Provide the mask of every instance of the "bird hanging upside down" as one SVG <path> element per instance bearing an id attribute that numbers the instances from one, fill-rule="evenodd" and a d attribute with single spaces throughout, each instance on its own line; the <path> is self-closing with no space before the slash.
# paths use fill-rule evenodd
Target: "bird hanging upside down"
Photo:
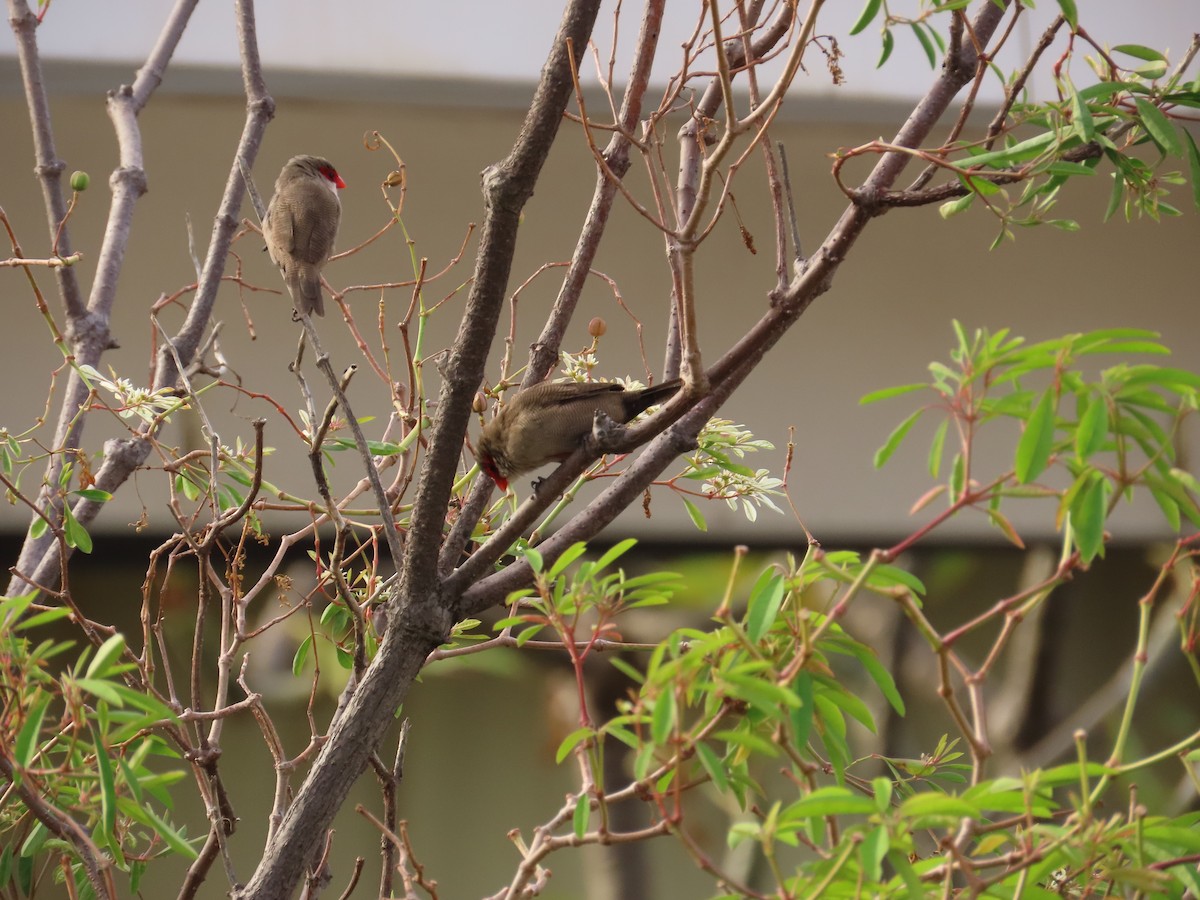
<path id="1" fill-rule="evenodd" d="M 321 282 L 321 271 L 331 255 L 339 224 L 341 208 L 338 190 L 347 187 L 328 159 L 300 154 L 286 163 L 276 181 L 275 191 L 263 220 L 263 234 L 270 258 L 280 269 L 297 312 L 324 316 Z"/>
<path id="2" fill-rule="evenodd" d="M 649 407 L 673 395 L 681 387 L 678 378 L 648 388 L 628 390 L 616 383 L 541 383 L 521 391 L 484 427 L 476 449 L 477 458 L 481 468 L 501 490 L 508 490 L 508 480 L 551 462 L 560 462 L 577 450 L 592 430 L 595 413 L 601 411 L 614 421 L 624 424 Z"/>

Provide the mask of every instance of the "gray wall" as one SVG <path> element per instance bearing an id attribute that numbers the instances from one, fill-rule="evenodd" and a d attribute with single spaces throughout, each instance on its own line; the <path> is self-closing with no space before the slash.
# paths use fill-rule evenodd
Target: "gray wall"
<path id="1" fill-rule="evenodd" d="M 1084 224 L 1077 235 L 1046 228 L 1019 232 L 1017 242 L 988 253 L 995 220 L 978 209 L 944 222 L 933 208 L 893 212 L 870 226 L 836 280 L 724 412 L 782 449 L 745 462 L 781 471 L 789 424 L 798 429 L 791 492 L 807 525 L 823 539 L 895 535 L 910 524 L 906 509 L 931 484 L 924 470 L 925 426 L 883 474 L 871 469 L 872 453 L 912 406 L 903 399 L 863 409 L 858 397 L 878 387 L 921 380 L 928 360 L 948 358 L 952 319 L 1039 339 L 1087 329 L 1124 326 L 1157 330 L 1175 351 L 1171 365 L 1200 369 L 1200 331 L 1195 326 L 1194 254 L 1200 229 L 1184 189 L 1175 199 L 1184 219 L 1100 224 L 1110 182 L 1103 174 L 1073 193 L 1060 212 Z M 445 83 L 394 84 L 366 78 L 280 76 L 270 81 L 279 105 L 256 169 L 260 189 L 267 197 L 280 164 L 296 151 L 330 156 L 348 182 L 339 247 L 345 249 L 373 234 L 388 218 L 377 187 L 392 165 L 390 155 L 364 150 L 363 133 L 379 129 L 406 162 L 409 190 L 403 218 L 418 254 L 437 272 L 457 253 L 469 222 L 481 221 L 479 172 L 506 153 L 519 125 L 527 87 Z M 123 345 L 104 360 L 137 383 L 147 382 L 152 332 L 146 308 L 196 279 L 188 248 L 187 215 L 202 258 L 245 108 L 233 72 L 194 70 L 174 74 L 141 117 L 150 190 L 138 206 L 113 329 Z M 750 159 L 734 185 L 739 212 L 755 238 L 758 255 L 746 251 L 731 215 L 713 233 L 700 261 L 701 345 L 712 361 L 762 312 L 773 277 L 771 219 L 758 158 Z M 104 91 L 131 76 L 127 69 L 51 64 L 57 149 L 69 169 L 86 169 L 93 177 L 72 222 L 84 286 L 89 287 L 107 208 L 106 178 L 117 162 L 115 140 L 104 110 Z M 772 133 L 788 146 L 804 242 L 817 246 L 845 204 L 829 176 L 830 152 L 894 133 L 905 111 L 848 97 L 841 104 L 798 102 Z M 295 417 L 302 400 L 287 368 L 299 335 L 285 298 L 227 285 L 219 300 L 224 352 L 249 389 L 270 393 Z M 593 184 L 591 156 L 577 127 L 565 126 L 536 195 L 526 210 L 512 287 L 526 280 L 543 262 L 568 260 Z M 0 373 L 7 388 L 0 424 L 16 432 L 42 414 L 60 358 L 48 340 L 21 272 L 0 269 L 8 333 Z M 642 218 L 621 206 L 596 266 L 617 280 L 627 304 L 644 324 L 651 371 L 657 372 L 670 286 L 660 236 Z M 47 253 L 46 232 L 19 82 L 9 61 L 0 82 L 2 204 L 31 257 Z M 214 391 L 205 396 L 224 443 L 251 439 L 250 419 L 268 415 L 267 443 L 277 448 L 271 480 L 302 495 L 314 493 L 300 443 L 265 403 Z M 634 328 L 601 280 L 591 282 L 565 349 L 585 347 L 587 320 L 601 314 L 610 325 L 600 349 L 603 375 L 641 374 Z M 330 266 L 326 275 L 337 286 L 410 278 L 413 270 L 402 235 L 396 229 L 368 250 Z M 721 503 L 705 506 L 711 531 L 725 540 L 799 540 L 794 520 L 766 511 L 753 525 Z M 174 529 L 151 474 L 121 493 L 96 526 L 123 534 L 145 506 L 153 528 Z M 522 292 L 514 358 L 521 360 L 556 292 L 559 274 L 550 270 Z M 676 500 L 665 492 L 655 499 L 651 521 L 635 510 L 621 528 L 668 538 L 695 537 Z M 253 234 L 236 245 L 249 282 L 279 291 L 281 283 Z M 338 367 L 355 360 L 354 342 L 335 310 L 320 324 Z M 447 346 L 466 291 L 449 301 L 431 323 L 426 352 Z M 376 350 L 377 292 L 350 295 L 356 318 Z M 449 294 L 471 275 L 473 241 L 460 265 L 426 291 L 430 304 Z M 1126 536 L 1160 533 L 1152 503 L 1122 513 Z M 396 325 L 408 301 L 408 290 L 390 292 L 386 319 L 394 364 L 402 360 Z M 355 386 L 361 414 L 388 415 L 365 368 Z M 193 445 L 200 437 L 196 419 L 181 415 L 163 437 L 166 444 Z M 95 413 L 87 428 L 89 448 L 121 429 Z M 3 506 L 0 527 L 19 530 L 28 519 L 20 508 Z M 980 516 L 964 521 L 959 536 L 995 536 Z M 343 487 L 355 480 L 348 455 L 334 478 Z M 503 348 L 503 329 L 493 352 L 493 380 Z M 53 302 L 53 278 L 41 272 L 39 282 Z M 162 316 L 171 329 L 183 313 L 169 308 Z M 436 395 L 437 372 L 429 366 L 430 395 Z M 632 182 L 644 188 L 644 171 L 635 166 Z"/>

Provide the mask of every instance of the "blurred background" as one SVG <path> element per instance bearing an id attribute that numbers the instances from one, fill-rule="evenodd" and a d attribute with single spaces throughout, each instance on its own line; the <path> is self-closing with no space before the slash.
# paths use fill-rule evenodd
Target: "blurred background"
<path id="1" fill-rule="evenodd" d="M 1178 368 L 1200 369 L 1195 252 L 1200 226 L 1184 190 L 1175 199 L 1181 219 L 1101 222 L 1111 183 L 1103 176 L 1070 185 L 1058 213 L 1083 225 L 1077 234 L 1041 227 L 988 252 L 997 223 L 978 208 L 945 222 L 934 208 L 895 211 L 870 226 L 836 280 L 721 413 L 778 447 L 745 462 L 781 474 L 786 443 L 795 435 L 791 496 L 806 525 L 827 548 L 895 540 L 925 520 L 907 512 L 928 486 L 924 450 L 935 423 L 923 423 L 882 473 L 872 468 L 872 453 L 915 405 L 909 397 L 862 408 L 858 398 L 877 388 L 923 380 L 930 360 L 949 360 L 952 319 L 1037 340 L 1099 328 L 1128 327 L 1159 331 Z M 335 288 L 412 278 L 414 255 L 439 272 L 455 259 L 482 212 L 479 173 L 509 152 L 561 10 L 556 2 L 397 4 L 272 0 L 258 4 L 258 29 L 268 86 L 278 105 L 253 174 L 265 199 L 284 160 L 300 152 L 328 156 L 348 183 L 338 249 L 361 244 L 389 220 L 380 186 L 396 162 L 363 138 L 379 131 L 403 158 L 407 180 L 403 227 L 324 271 Z M 505 653 L 432 668 L 404 711 L 414 722 L 400 813 L 414 822 L 414 849 L 450 898 L 498 890 L 517 859 L 504 834 L 542 822 L 557 809 L 572 774 L 553 765 L 554 749 L 575 720 L 560 695 L 569 673 L 553 659 Z M 119 374 L 144 385 L 153 360 L 149 306 L 196 280 L 188 229 L 202 258 L 245 114 L 231 4 L 201 4 L 165 80 L 140 119 L 149 191 L 138 204 L 113 326 L 121 347 L 103 358 Z M 93 178 L 71 221 L 85 291 L 100 244 L 117 150 L 104 93 L 130 81 L 157 36 L 167 7 L 119 0 L 103 4 L 56 0 L 39 32 L 59 157 Z M 878 71 L 879 34 L 869 32 L 841 41 L 846 84 L 835 88 L 818 55 L 810 56 L 771 135 L 787 149 L 805 249 L 818 246 L 846 204 L 830 177 L 831 152 L 895 134 L 933 73 L 911 36 Z M 1133 640 L 1134 607 L 1170 534 L 1153 503 L 1133 502 L 1114 518 L 1117 541 L 1100 577 L 1080 579 L 1064 592 L 1027 663 L 1048 685 L 1036 714 L 1043 735 L 1123 663 Z M 595 267 L 617 283 L 628 313 L 602 278 L 591 281 L 563 349 L 586 348 L 588 319 L 602 316 L 609 327 L 598 349 L 600 376 L 658 377 L 670 291 L 661 235 L 620 202 Z M 676 499 L 656 496 L 650 517 L 632 509 L 608 534 L 641 538 L 636 565 L 682 570 L 693 587 L 667 622 L 646 623 L 647 639 L 682 621 L 703 624 L 728 570 L 730 545 L 749 544 L 759 566 L 804 550 L 805 536 L 793 517 L 763 510 L 754 521 L 718 502 L 704 506 L 709 532 L 698 534 Z M 758 248 L 749 252 L 732 216 L 725 216 L 700 256 L 700 346 L 713 361 L 760 316 L 774 281 L 771 208 L 757 155 L 734 184 L 738 212 Z M 303 402 L 288 370 L 298 334 L 277 274 L 252 233 L 234 246 L 251 292 L 227 282 L 219 299 L 223 354 L 246 387 L 272 396 L 295 417 Z M 74 586 L 84 606 L 127 608 L 134 628 L 148 549 L 176 529 L 152 474 L 121 491 L 94 526 L 98 553 L 73 560 Z M 905 562 L 925 577 L 948 625 L 986 607 L 1032 575 L 983 516 L 967 516 Z M 510 292 L 549 263 L 568 261 L 595 182 L 592 157 L 580 128 L 566 122 L 524 218 Z M 2 269 L 9 351 L 0 355 L 0 426 L 20 431 L 44 413 L 60 362 L 19 271 Z M 46 230 L 12 35 L 0 32 L 0 200 L 29 257 L 47 253 Z M 1193 6 L 1163 0 L 1095 0 L 1082 10 L 1091 35 L 1101 43 L 1141 43 L 1177 55 L 1200 25 Z M 225 392 L 207 406 L 225 444 L 252 439 L 251 420 L 266 414 L 275 483 L 312 493 L 304 450 L 265 402 Z M 427 303 L 448 299 L 428 325 L 425 350 L 433 355 L 452 340 L 473 263 L 473 235 L 460 262 L 426 290 Z M 608 856 L 591 850 L 554 859 L 549 897 L 603 897 Z M 707 883 L 672 843 L 653 844 L 647 897 L 701 896 Z M 520 293 L 512 357 L 520 364 L 558 290 L 560 269 L 536 276 Z M 233 796 L 261 784 L 269 761 L 251 720 L 231 722 L 225 748 L 238 750 Z M 851 624 L 883 654 L 905 652 L 881 600 Z M 1030 503 L 1008 510 L 1028 543 L 1054 542 L 1052 507 Z M 265 810 L 246 809 L 232 849 L 248 875 L 265 832 Z M 334 848 L 371 857 L 378 837 L 347 805 Z M 332 305 L 321 331 L 337 365 L 358 359 L 354 338 Z M 674 6 L 663 41 L 660 91 L 694 22 Z M 10 565 L 29 519 L 20 507 L 0 506 L 0 560 Z M 277 659 L 256 659 L 263 681 L 277 675 L 281 696 L 297 687 L 289 672 L 294 645 L 281 635 Z M 888 734 L 894 750 L 919 755 L 911 737 L 929 731 L 918 708 Z M 182 575 L 168 623 L 194 628 L 194 587 Z M 198 421 L 178 415 L 164 439 L 186 449 L 201 440 Z M 621 19 L 615 71 L 622 78 L 637 25 L 628 6 Z M 1013 54 L 1035 42 L 1054 4 L 1022 19 Z M 355 317 L 368 332 L 378 315 L 378 292 L 349 294 Z M 830 4 L 825 30 L 844 35 L 860 4 Z M 296 749 L 307 740 L 303 688 L 298 694 L 286 743 Z M 610 8 L 596 29 L 597 56 L 606 67 L 613 34 Z M 1015 431 L 982 463 L 984 472 L 1008 468 Z M 358 414 L 388 416 L 386 396 L 363 391 Z M 389 341 L 408 301 L 404 290 L 388 295 Z M 96 415 L 86 430 L 89 448 L 119 431 Z M 712 835 L 720 854 L 728 811 L 711 807 Z M 1163 689 L 1164 731 L 1184 698 Z M 497 380 L 506 322 L 501 325 L 488 376 Z M 203 810 L 182 806 L 177 815 L 203 830 Z M 1194 459 L 1195 429 L 1181 437 L 1181 459 Z M 335 474 L 335 490 L 356 477 L 348 459 Z M 160 313 L 169 330 L 183 317 L 178 305 Z M 337 691 L 337 671 L 328 679 L 324 716 Z M 1034 96 L 1052 96 L 1053 84 L 1033 81 Z M 378 803 L 369 778 L 358 802 Z M 596 90 L 595 64 L 588 60 L 584 82 Z M 53 278 L 39 272 L 39 285 L 54 298 Z"/>

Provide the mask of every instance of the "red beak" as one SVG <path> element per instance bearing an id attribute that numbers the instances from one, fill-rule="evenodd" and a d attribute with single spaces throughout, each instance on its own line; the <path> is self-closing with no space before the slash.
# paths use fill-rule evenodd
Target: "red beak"
<path id="1" fill-rule="evenodd" d="M 334 183 L 337 188 L 342 189 L 346 189 L 346 184 L 342 178 L 335 171 L 334 176 Z"/>

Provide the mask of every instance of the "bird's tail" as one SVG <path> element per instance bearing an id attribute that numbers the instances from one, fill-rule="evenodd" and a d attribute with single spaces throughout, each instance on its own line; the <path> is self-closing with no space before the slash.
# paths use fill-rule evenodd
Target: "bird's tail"
<path id="1" fill-rule="evenodd" d="M 309 272 L 301 269 L 295 273 L 294 284 L 290 285 L 294 303 L 300 311 L 309 315 L 324 316 L 324 311 L 321 281 L 319 272 L 315 271 Z"/>
<path id="2" fill-rule="evenodd" d="M 653 386 L 638 391 L 628 398 L 628 409 L 629 419 L 650 407 L 672 397 L 680 389 L 681 383 L 680 378 L 674 378 Z"/>

